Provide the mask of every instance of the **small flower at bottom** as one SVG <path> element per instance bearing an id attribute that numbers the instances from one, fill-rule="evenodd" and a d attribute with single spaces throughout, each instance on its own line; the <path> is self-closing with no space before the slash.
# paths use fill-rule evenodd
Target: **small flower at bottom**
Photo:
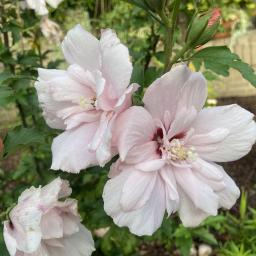
<path id="1" fill-rule="evenodd" d="M 91 234 L 80 222 L 80 217 L 77 211 L 77 201 L 73 199 L 58 200 L 70 195 L 72 191 L 67 181 L 57 178 L 46 186 L 37 188 L 33 187 L 24 191 L 20 196 L 18 200 L 18 204 L 12 209 L 9 215 L 9 220 L 4 222 L 4 239 L 8 250 L 11 256 L 58 256 L 56 255 L 66 256 L 70 255 L 75 256 L 90 256 L 94 250 L 94 242 Z"/>
<path id="2" fill-rule="evenodd" d="M 224 162 L 237 160 L 249 152 L 256 139 L 256 125 L 253 119 L 253 114 L 237 105 L 203 108 L 207 95 L 206 79 L 199 73 L 192 72 L 183 64 L 173 69 L 154 82 L 146 91 L 143 99 L 144 107 L 134 106 L 122 113 L 117 121 L 114 140 L 120 156 L 117 162 L 113 164 L 109 175 L 110 179 L 106 184 L 103 192 L 104 208 L 107 214 L 111 216 L 118 226 L 127 226 L 132 233 L 139 235 L 150 235 L 160 227 L 166 210 L 169 215 L 177 211 L 184 226 L 191 227 L 199 225 L 204 219 L 211 215 L 217 215 L 218 209 L 222 207 L 228 209 L 234 205 L 240 194 L 239 189 L 222 167 L 214 162 Z"/>

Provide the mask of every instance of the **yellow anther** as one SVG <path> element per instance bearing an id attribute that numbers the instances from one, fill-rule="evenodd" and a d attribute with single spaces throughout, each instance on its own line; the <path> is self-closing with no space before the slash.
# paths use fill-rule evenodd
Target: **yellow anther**
<path id="1" fill-rule="evenodd" d="M 173 146 L 175 147 L 171 147 L 169 150 L 171 154 L 171 159 L 174 160 L 186 160 L 188 156 L 188 152 L 184 147 L 180 146 Z"/>
<path id="2" fill-rule="evenodd" d="M 197 157 L 197 153 L 196 153 L 194 148 L 187 148 L 182 145 L 178 139 L 176 139 L 172 141 L 171 142 L 166 148 L 167 152 L 167 158 L 173 161 L 178 161 L 178 160 L 182 161 L 186 160 L 190 160 L 194 161 Z"/>
<path id="3" fill-rule="evenodd" d="M 79 101 L 79 105 L 83 108 L 90 109 L 90 108 L 94 108 L 95 106 L 95 104 L 96 98 L 88 99 L 84 98 L 86 97 L 81 97 Z"/>

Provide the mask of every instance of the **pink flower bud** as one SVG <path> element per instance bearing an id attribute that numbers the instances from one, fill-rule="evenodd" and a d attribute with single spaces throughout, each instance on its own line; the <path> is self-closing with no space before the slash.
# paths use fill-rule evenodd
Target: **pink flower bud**
<path id="1" fill-rule="evenodd" d="M 221 14 L 220 8 L 215 8 L 213 9 L 197 16 L 192 20 L 191 25 L 188 31 L 186 39 L 186 42 L 195 47 L 195 48 L 200 46 L 206 43 L 210 40 L 211 40 L 214 35 L 218 29 L 219 21 Z"/>
<path id="2" fill-rule="evenodd" d="M 221 9 L 219 8 L 215 8 L 212 10 L 212 14 L 208 22 L 208 27 L 210 27 L 214 25 L 214 24 L 218 22 L 221 16 Z"/>

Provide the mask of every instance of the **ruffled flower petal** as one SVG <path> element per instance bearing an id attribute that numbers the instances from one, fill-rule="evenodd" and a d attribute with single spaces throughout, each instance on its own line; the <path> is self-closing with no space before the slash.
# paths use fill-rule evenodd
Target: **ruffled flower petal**
<path id="1" fill-rule="evenodd" d="M 90 144 L 93 137 L 98 126 L 97 122 L 93 123 L 87 124 L 82 125 L 77 128 L 70 130 L 64 132 L 54 139 L 52 146 L 52 151 L 53 157 L 51 169 L 56 170 L 60 169 L 64 171 L 75 173 L 79 173 L 83 169 L 97 164 L 95 152 L 89 152 L 88 145 Z"/>
<path id="2" fill-rule="evenodd" d="M 4 237 L 7 248 L 11 256 L 23 256 L 27 255 L 40 256 L 58 256 L 63 255 L 86 256 L 90 256 L 94 250 L 94 244 L 91 233 L 80 223 L 80 217 L 77 211 L 77 201 L 69 198 L 64 201 L 59 201 L 60 198 L 68 196 L 71 192 L 68 182 L 57 178 L 49 184 L 43 187 L 36 188 L 32 187 L 24 191 L 20 197 L 17 205 L 10 211 L 9 220 L 4 222 Z"/>
<path id="3" fill-rule="evenodd" d="M 132 72 L 132 66 L 129 55 L 128 49 L 125 45 L 121 44 L 115 32 L 110 29 L 102 30 L 100 41 L 100 46 L 102 57 L 102 73 L 105 79 L 108 81 L 109 85 L 107 93 L 110 98 L 118 98 L 123 95 L 130 81 L 131 76 Z"/>
<path id="4" fill-rule="evenodd" d="M 149 87 L 145 93 L 143 100 L 145 104 L 145 108 L 151 113 L 153 117 L 162 120 L 162 121 L 168 130 L 170 124 L 174 119 L 178 110 L 179 112 L 181 108 L 188 108 L 194 107 L 198 111 L 202 108 L 206 99 L 207 94 L 206 85 L 206 81 L 203 76 L 199 73 L 194 73 L 190 71 L 186 65 L 181 65 L 174 68 L 152 83 Z M 166 112 L 168 112 L 169 118 L 167 120 L 166 116 Z"/>
<path id="5" fill-rule="evenodd" d="M 256 140 L 256 125 L 253 119 L 254 115 L 253 114 L 237 105 L 230 105 L 228 106 L 206 108 L 201 111 L 198 116 L 192 127 L 194 130 L 194 134 L 191 138 L 192 141 L 187 143 L 194 146 L 199 155 L 206 160 L 219 162 L 234 161 L 246 155 L 251 149 Z"/>
<path id="6" fill-rule="evenodd" d="M 153 120 L 149 113 L 145 109 L 141 107 L 134 106 L 130 108 L 126 111 L 121 114 L 118 118 L 115 125 L 114 138 L 114 145 L 116 145 L 118 149 L 121 159 L 124 159 L 127 154 L 131 148 L 137 145 L 140 145 L 152 139 L 154 135 L 155 129 L 155 125 Z"/>
<path id="7" fill-rule="evenodd" d="M 151 195 L 148 200 L 144 200 L 145 198 L 136 197 L 139 201 L 139 206 L 143 203 L 144 205 L 138 209 L 126 211 L 122 208 L 121 199 L 123 194 L 122 193 L 125 184 L 128 178 L 134 174 L 130 171 L 122 171 L 121 173 L 108 181 L 105 186 L 103 192 L 104 208 L 107 214 L 111 216 L 116 224 L 121 227 L 127 226 L 133 234 L 139 235 L 152 235 L 161 225 L 164 216 L 165 210 L 165 194 L 163 182 L 159 176 L 153 173 L 148 173 L 145 175 L 150 175 L 152 179 L 156 179 L 153 189 L 150 184 L 150 190 L 152 189 Z M 150 194 L 146 193 L 147 197 Z"/>
<path id="8" fill-rule="evenodd" d="M 70 30 L 64 39 L 62 46 L 62 50 L 64 55 L 66 59 L 69 64 L 77 64 L 81 66 L 85 71 L 87 70 L 92 71 L 100 69 L 100 50 L 99 41 L 91 34 L 83 29 L 81 25 L 77 25 L 72 29 Z"/>

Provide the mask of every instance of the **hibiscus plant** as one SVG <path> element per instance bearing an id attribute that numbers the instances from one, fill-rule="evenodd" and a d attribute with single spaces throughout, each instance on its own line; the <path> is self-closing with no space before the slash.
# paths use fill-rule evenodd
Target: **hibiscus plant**
<path id="1" fill-rule="evenodd" d="M 227 234 L 235 239 L 219 251 L 225 256 L 231 251 L 244 251 L 246 255 L 254 255 L 256 248 L 243 249 L 256 239 L 256 233 L 250 233 L 250 239 L 237 240 L 237 234 L 228 224 L 235 226 L 242 222 L 247 233 L 252 231 L 250 218 L 255 218 L 255 210 L 246 207 L 246 192 L 242 193 L 240 204 L 240 215 L 232 216 L 232 208 L 240 196 L 240 189 L 220 164 L 237 160 L 248 154 L 256 140 L 256 124 L 252 113 L 236 104 L 208 107 L 206 103 L 208 93 L 206 77 L 229 76 L 230 69 L 236 69 L 251 85 L 256 86 L 256 75 L 253 69 L 226 46 L 208 46 L 207 42 L 213 39 L 221 21 L 221 10 L 215 1 L 210 4 L 206 1 L 155 0 L 99 1 L 44 0 L 8 1 L 4 0 L 0 2 L 0 26 L 0 104 L 10 120 L 1 125 L 0 151 L 3 159 L 0 171 L 0 218 L 3 223 L 0 239 L 1 254 L 15 256 L 35 256 L 144 255 L 166 255 L 152 252 L 158 243 L 173 255 L 189 255 L 197 240 L 217 247 L 218 236 Z M 220 209 L 231 210 L 227 215 Z M 80 11 L 85 8 L 87 15 Z"/>

